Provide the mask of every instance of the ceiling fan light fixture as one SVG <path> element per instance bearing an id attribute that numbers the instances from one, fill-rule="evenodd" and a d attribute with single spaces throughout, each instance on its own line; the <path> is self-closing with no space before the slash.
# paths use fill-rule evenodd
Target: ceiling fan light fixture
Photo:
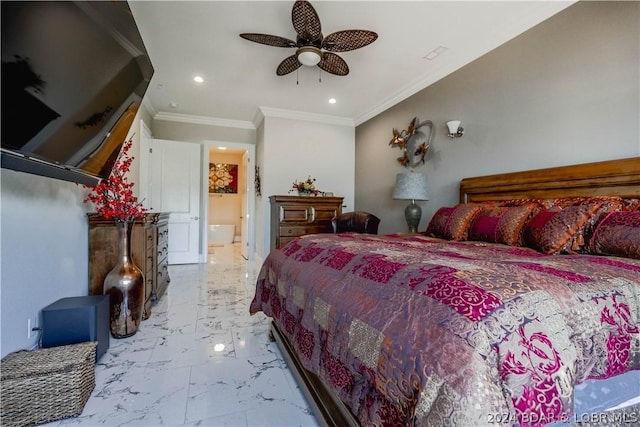
<path id="1" fill-rule="evenodd" d="M 306 66 L 315 66 L 320 62 L 321 58 L 321 52 L 318 48 L 311 46 L 305 46 L 298 49 L 296 53 L 297 58 L 300 63 Z"/>
<path id="2" fill-rule="evenodd" d="M 289 48 L 296 48 L 295 54 L 289 55 L 280 62 L 276 69 L 276 75 L 284 76 L 297 70 L 304 65 L 310 67 L 318 66 L 322 71 L 338 76 L 346 76 L 349 72 L 349 68 L 346 62 L 336 53 L 349 51 L 361 48 L 370 44 L 378 38 L 377 33 L 368 30 L 352 29 L 337 31 L 323 37 L 320 20 L 313 6 L 307 1 L 297 0 L 293 5 L 291 15 L 293 26 L 296 32 L 296 41 L 274 35 L 254 33 L 241 33 L 240 37 L 249 41 L 270 46 Z"/>

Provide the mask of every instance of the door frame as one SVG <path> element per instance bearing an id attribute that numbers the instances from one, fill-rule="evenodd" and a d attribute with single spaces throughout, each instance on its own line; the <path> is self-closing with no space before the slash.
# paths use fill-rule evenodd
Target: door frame
<path id="1" fill-rule="evenodd" d="M 208 188 L 209 152 L 210 148 L 222 146 L 236 150 L 245 150 L 248 154 L 248 162 L 245 164 L 247 192 L 247 210 L 248 220 L 247 247 L 248 260 L 252 261 L 256 259 L 256 225 L 255 188 L 254 184 L 255 178 L 256 152 L 255 144 L 212 140 L 204 140 L 203 145 L 202 166 L 201 170 L 203 171 L 202 177 L 201 212 L 201 239 L 201 262 L 207 262 L 208 254 L 208 219 L 209 197 Z"/>

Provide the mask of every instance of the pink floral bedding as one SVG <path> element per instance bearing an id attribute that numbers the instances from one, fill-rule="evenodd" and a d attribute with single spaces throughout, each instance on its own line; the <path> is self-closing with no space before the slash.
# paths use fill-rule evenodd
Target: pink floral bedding
<path id="1" fill-rule="evenodd" d="M 269 254 L 259 275 L 250 313 L 261 311 L 272 318 L 293 345 L 304 367 L 318 375 L 351 409 L 363 425 L 514 425 L 533 426 L 572 419 L 574 385 L 591 378 L 606 378 L 640 368 L 640 260 L 586 255 L 544 255 L 530 249 L 482 242 L 447 241 L 420 235 L 391 235 L 324 234 L 304 236 Z"/>

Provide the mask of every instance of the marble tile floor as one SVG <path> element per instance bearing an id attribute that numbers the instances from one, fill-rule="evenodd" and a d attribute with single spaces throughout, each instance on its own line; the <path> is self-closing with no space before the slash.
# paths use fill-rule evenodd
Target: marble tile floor
<path id="1" fill-rule="evenodd" d="M 96 365 L 96 386 L 81 415 L 45 425 L 48 426 L 318 426 L 315 419 L 275 343 L 268 339 L 269 321 L 261 312 L 250 317 L 248 308 L 255 292 L 255 280 L 261 265 L 241 258 L 238 244 L 210 248 L 207 264 L 170 265 L 171 282 L 164 296 L 153 306 L 151 317 L 143 322 L 137 334 L 127 339 L 111 339 L 109 349 Z"/>

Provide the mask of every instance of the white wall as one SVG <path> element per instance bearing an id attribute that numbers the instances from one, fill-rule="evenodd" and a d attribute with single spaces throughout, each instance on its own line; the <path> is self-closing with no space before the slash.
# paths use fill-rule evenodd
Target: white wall
<path id="1" fill-rule="evenodd" d="M 263 237 L 262 258 L 269 252 L 270 221 L 270 206 L 268 197 L 274 195 L 287 195 L 294 181 L 306 180 L 308 176 L 316 178 L 316 188 L 321 191 L 334 193 L 334 196 L 344 197 L 343 211 L 354 210 L 354 192 L 355 128 L 350 126 L 266 116 L 264 120 L 264 138 L 262 152 L 263 158 L 261 168 L 262 188 L 263 222 L 265 226 Z"/>
<path id="2" fill-rule="evenodd" d="M 256 253 L 260 259 L 264 259 L 265 254 L 269 252 L 269 233 L 268 235 L 269 214 L 268 197 L 265 192 L 264 187 L 264 160 L 265 156 L 264 149 L 264 119 L 257 125 L 256 136 L 256 154 L 255 165 L 259 168 L 260 188 L 260 194 L 256 194 L 255 212 L 256 232 Z"/>
<path id="3" fill-rule="evenodd" d="M 36 334 L 27 339 L 27 318 L 41 325 L 40 310 L 61 298 L 88 295 L 88 228 L 86 214 L 89 207 L 82 202 L 87 192 L 83 187 L 76 184 L 4 169 L 0 169 L 1 187 L 1 273 L 0 277 L 1 321 L 1 358 L 13 351 L 34 347 L 37 343 Z"/>

